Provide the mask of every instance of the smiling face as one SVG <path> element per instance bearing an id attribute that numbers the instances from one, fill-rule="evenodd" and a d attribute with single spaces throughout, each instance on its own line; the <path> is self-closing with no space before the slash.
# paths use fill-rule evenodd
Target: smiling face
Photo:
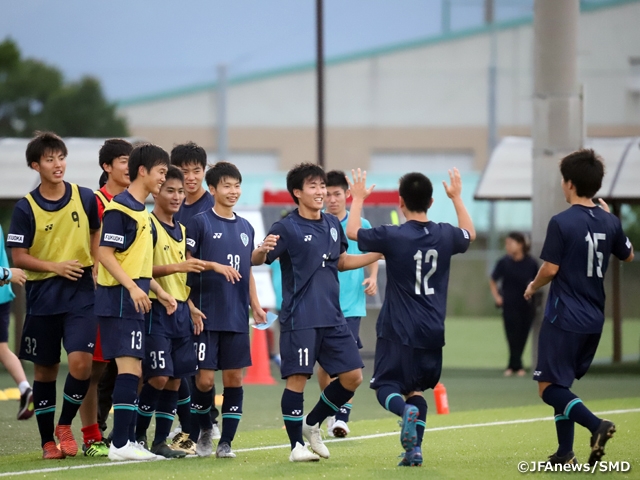
<path id="1" fill-rule="evenodd" d="M 139 167 L 139 171 L 138 176 L 144 178 L 145 187 L 151 194 L 156 195 L 159 193 L 161 187 L 164 183 L 166 179 L 166 174 L 169 167 L 165 164 L 160 164 L 153 167 L 147 172 L 144 166 Z"/>
<path id="2" fill-rule="evenodd" d="M 219 205 L 228 208 L 233 208 L 236 204 L 242 192 L 241 189 L 241 183 L 239 179 L 228 177 L 222 177 L 216 186 L 210 185 L 209 187 L 210 193 L 214 196 L 216 205 Z"/>
<path id="3" fill-rule="evenodd" d="M 200 164 L 196 163 L 186 163 L 180 167 L 185 179 L 185 192 L 189 194 L 194 194 L 198 192 L 202 185 L 205 175 L 205 170 Z"/>
<path id="4" fill-rule="evenodd" d="M 302 191 L 299 189 L 294 189 L 293 192 L 297 199 L 298 199 L 299 205 L 313 211 L 318 211 L 322 210 L 327 192 L 325 181 L 319 177 L 311 177 L 304 180 Z"/>
<path id="5" fill-rule="evenodd" d="M 49 183 L 55 185 L 62 183 L 64 180 L 64 176 L 66 169 L 66 156 L 60 151 L 48 150 L 42 156 L 39 163 L 33 162 L 30 166 L 40 174 L 42 182 Z"/>
<path id="6" fill-rule="evenodd" d="M 349 190 L 345 191 L 342 187 L 338 186 L 331 186 L 326 188 L 326 211 L 331 214 L 336 216 L 340 216 L 346 209 L 346 201 L 349 195 Z"/>
<path id="7" fill-rule="evenodd" d="M 104 164 L 103 167 L 105 171 L 109 174 L 109 178 L 119 186 L 123 188 L 127 188 L 131 183 L 129 178 L 128 165 L 129 155 L 123 155 L 114 159 L 111 164 Z"/>
<path id="8" fill-rule="evenodd" d="M 164 212 L 172 215 L 178 212 L 185 197 L 185 191 L 183 184 L 179 179 L 172 178 L 164 182 L 159 192 L 155 197 L 155 204 Z"/>

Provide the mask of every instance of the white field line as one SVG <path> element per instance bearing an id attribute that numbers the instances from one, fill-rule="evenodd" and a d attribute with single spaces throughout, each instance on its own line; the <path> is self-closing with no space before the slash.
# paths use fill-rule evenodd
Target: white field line
<path id="1" fill-rule="evenodd" d="M 89 464 L 73 466 L 48 468 L 0 473 L 0 477 L 16 476 L 21 475 L 47 473 L 63 471 L 116 466 L 132 464 L 139 464 L 142 462 L 136 461 L 122 461 L 117 462 Z M 429 428 L 425 430 L 425 433 L 439 431 L 498 426 L 522 424 L 553 420 L 553 416 L 536 418 L 501 421 L 482 423 L 457 425 Z M 343 442 L 372 439 L 390 436 L 399 435 L 398 431 L 336 439 L 325 440 L 325 443 Z M 290 444 L 273 445 L 233 450 L 238 453 L 286 448 L 290 448 Z M 593 413 L 597 415 L 605 415 L 635 413 L 640 412 L 640 408 L 634 408 L 632 409 L 611 410 L 596 412 Z"/>

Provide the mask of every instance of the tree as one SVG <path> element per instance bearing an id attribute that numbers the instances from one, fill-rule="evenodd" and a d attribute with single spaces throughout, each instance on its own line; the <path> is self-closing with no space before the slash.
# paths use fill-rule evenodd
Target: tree
<path id="1" fill-rule="evenodd" d="M 107 102 L 98 79 L 86 77 L 77 82 L 65 83 L 63 75 L 57 68 L 33 59 L 22 59 L 17 45 L 10 39 L 6 39 L 0 45 L 0 136 L 30 137 L 35 130 L 51 130 L 62 136 L 127 136 L 127 128 L 124 119 L 117 117 L 115 104 Z"/>

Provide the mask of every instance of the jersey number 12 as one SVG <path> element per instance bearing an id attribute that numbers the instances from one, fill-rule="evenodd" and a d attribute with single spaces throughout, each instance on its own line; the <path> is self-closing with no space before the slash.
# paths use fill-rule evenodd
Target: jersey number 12
<path id="1" fill-rule="evenodd" d="M 585 240 L 588 244 L 587 273 L 587 277 L 593 277 L 594 263 L 594 252 L 597 259 L 596 275 L 600 278 L 603 278 L 602 269 L 602 265 L 604 256 L 602 252 L 598 251 L 598 241 L 606 239 L 606 234 L 602 233 L 593 233 L 593 235 L 587 233 Z"/>
<path id="2" fill-rule="evenodd" d="M 418 250 L 413 258 L 416 262 L 416 270 L 415 291 L 416 295 L 421 295 L 424 282 L 424 295 L 431 295 L 435 293 L 433 288 L 428 286 L 428 279 L 436 272 L 438 253 L 435 249 L 429 249 L 424 256 L 422 251 Z M 431 267 L 424 277 L 422 275 L 422 270 L 423 256 L 425 264 L 431 262 Z"/>

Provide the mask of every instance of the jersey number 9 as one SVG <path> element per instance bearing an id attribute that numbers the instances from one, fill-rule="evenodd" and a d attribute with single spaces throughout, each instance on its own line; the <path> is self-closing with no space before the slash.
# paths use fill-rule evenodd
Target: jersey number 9
<path id="1" fill-rule="evenodd" d="M 77 223 L 78 227 L 79 228 L 80 228 L 79 217 L 78 213 L 75 211 L 74 210 L 71 214 L 71 217 L 73 221 Z"/>

